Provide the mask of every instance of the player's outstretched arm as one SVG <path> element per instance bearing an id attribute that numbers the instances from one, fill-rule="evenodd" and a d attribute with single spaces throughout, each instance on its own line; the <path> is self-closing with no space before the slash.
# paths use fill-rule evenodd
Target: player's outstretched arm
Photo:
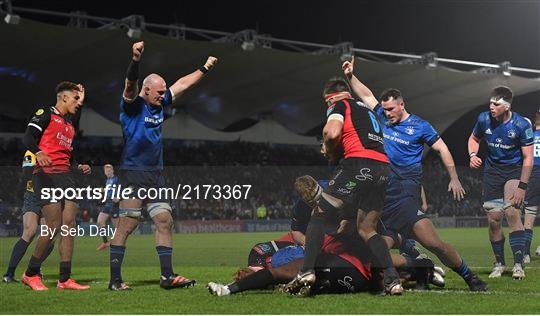
<path id="1" fill-rule="evenodd" d="M 379 102 L 373 94 L 371 90 L 365 85 L 353 74 L 354 66 L 354 55 L 350 61 L 346 61 L 342 64 L 342 68 L 351 85 L 351 89 L 372 111 Z"/>
<path id="2" fill-rule="evenodd" d="M 123 98 L 127 101 L 132 101 L 136 98 L 139 91 L 138 85 L 139 69 L 139 65 L 144 49 L 144 42 L 140 41 L 133 44 L 132 49 L 132 59 L 128 67 L 126 75 L 124 92 L 123 93 Z"/>
<path id="3" fill-rule="evenodd" d="M 192 73 L 178 79 L 173 85 L 171 85 L 170 89 L 175 98 L 179 97 L 186 91 L 190 88 L 198 83 L 204 76 L 204 75 L 214 67 L 218 60 L 217 57 L 209 56 L 204 66 L 201 67 Z"/>
<path id="4" fill-rule="evenodd" d="M 468 141 L 468 151 L 470 158 L 470 168 L 475 169 L 481 167 L 482 163 L 482 159 L 479 157 L 477 155 L 480 145 L 479 143 L 480 141 L 481 140 L 472 134 L 471 134 Z"/>
<path id="5" fill-rule="evenodd" d="M 452 193 L 455 200 L 459 201 L 464 198 L 465 192 L 460 181 L 457 173 L 456 168 L 452 155 L 449 150 L 447 146 L 440 137 L 431 147 L 439 154 L 444 165 L 446 169 L 449 174 L 450 180 L 448 187 L 448 191 Z"/>

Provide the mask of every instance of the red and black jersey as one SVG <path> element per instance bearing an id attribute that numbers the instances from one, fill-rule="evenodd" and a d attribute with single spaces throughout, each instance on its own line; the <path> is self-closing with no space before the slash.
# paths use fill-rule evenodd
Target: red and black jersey
<path id="1" fill-rule="evenodd" d="M 38 109 L 30 121 L 27 127 L 37 129 L 40 133 L 38 144 L 39 150 L 48 155 L 52 159 L 52 164 L 46 167 L 36 164 L 34 173 L 41 170 L 46 173 L 58 173 L 70 171 L 71 157 L 73 148 L 72 143 L 75 136 L 75 129 L 69 117 L 61 115 L 55 107 Z"/>
<path id="2" fill-rule="evenodd" d="M 344 152 L 344 158 L 367 158 L 388 163 L 389 161 L 384 149 L 384 139 L 381 125 L 374 112 L 370 110 L 362 103 L 353 99 L 343 99 L 329 106 L 327 112 L 327 120 L 336 119 L 343 122 L 341 142 Z"/>

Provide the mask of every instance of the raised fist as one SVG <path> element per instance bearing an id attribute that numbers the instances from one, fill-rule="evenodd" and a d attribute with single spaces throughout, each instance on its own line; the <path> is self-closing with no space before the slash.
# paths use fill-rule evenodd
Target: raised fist
<path id="1" fill-rule="evenodd" d="M 210 56 L 209 56 L 204 66 L 207 70 L 211 70 L 214 67 L 218 60 L 216 57 Z"/>
<path id="2" fill-rule="evenodd" d="M 144 50 L 144 43 L 142 40 L 141 42 L 137 42 L 133 44 L 132 49 L 133 56 L 133 60 L 138 61 L 140 61 L 140 59 Z"/>

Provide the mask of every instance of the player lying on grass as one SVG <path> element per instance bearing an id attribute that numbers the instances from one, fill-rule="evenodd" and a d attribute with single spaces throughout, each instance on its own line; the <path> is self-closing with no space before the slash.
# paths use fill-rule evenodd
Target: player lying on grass
<path id="1" fill-rule="evenodd" d="M 346 227 L 344 220 L 341 227 L 342 233 L 335 236 L 325 235 L 322 249 L 317 258 L 315 268 L 316 281 L 313 285 L 304 286 L 292 292 L 304 295 L 351 293 L 370 291 L 380 293 L 383 289 L 381 270 L 373 268 L 371 264 L 375 259 L 363 240 L 351 233 L 351 229 Z M 207 286 L 211 294 L 218 296 L 230 295 L 248 290 L 265 289 L 273 285 L 286 283 L 292 280 L 300 270 L 304 259 L 304 250 L 302 246 L 286 241 L 269 241 L 271 242 L 257 244 L 251 251 L 248 259 L 248 267 L 238 270 L 235 275 L 235 281 L 227 285 L 211 282 Z M 416 289 L 429 289 L 428 282 L 440 286 L 444 286 L 444 277 L 434 270 L 433 262 L 426 258 L 412 259 L 413 268 L 400 268 L 399 272 L 403 282 L 416 281 Z M 412 261 L 394 253 L 392 259 L 395 266 L 401 267 Z M 260 253 L 267 249 L 274 249 L 274 251 L 266 251 L 262 254 Z"/>

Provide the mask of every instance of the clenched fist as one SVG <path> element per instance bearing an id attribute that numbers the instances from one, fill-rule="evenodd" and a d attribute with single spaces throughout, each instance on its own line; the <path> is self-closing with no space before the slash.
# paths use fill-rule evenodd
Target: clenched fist
<path id="1" fill-rule="evenodd" d="M 210 56 L 209 56 L 204 66 L 207 70 L 211 70 L 214 67 L 218 60 L 216 57 Z"/>
<path id="2" fill-rule="evenodd" d="M 141 42 L 137 42 L 133 44 L 132 48 L 133 60 L 138 61 L 140 61 L 140 59 L 144 50 L 144 43 L 142 40 Z"/>

